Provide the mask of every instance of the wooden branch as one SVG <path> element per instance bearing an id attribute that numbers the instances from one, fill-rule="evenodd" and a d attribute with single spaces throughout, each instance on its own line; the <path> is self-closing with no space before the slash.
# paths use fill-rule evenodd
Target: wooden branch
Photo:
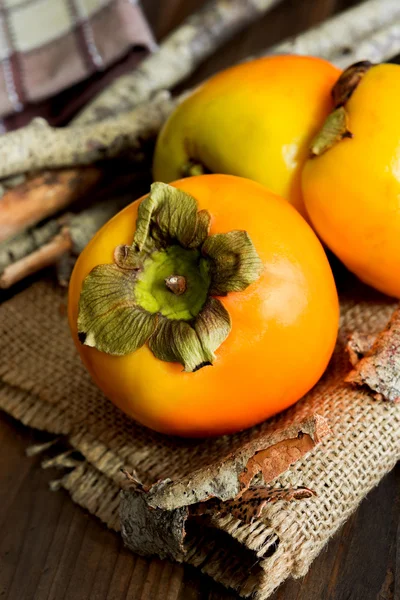
<path id="1" fill-rule="evenodd" d="M 118 154 L 122 150 L 131 149 L 136 156 L 141 158 L 140 144 L 150 133 L 154 135 L 174 105 L 172 101 L 158 98 L 139 110 L 139 115 L 143 115 L 144 121 L 140 121 L 136 112 L 134 128 L 128 115 L 106 121 L 104 126 L 86 126 L 78 129 L 53 130 L 47 126 L 32 126 L 25 130 L 3 136 L 0 145 L 0 173 L 12 173 L 37 168 L 41 165 L 68 165 L 87 162 Z M 209 3 L 200 15 L 191 17 L 166 40 L 159 51 L 142 64 L 141 70 L 136 70 L 132 76 L 118 80 L 116 84 L 124 99 L 133 99 L 137 89 L 136 101 L 143 99 L 161 85 L 172 85 L 201 59 L 197 45 L 204 35 L 209 35 L 201 32 L 208 20 L 215 10 L 222 11 L 227 10 L 215 26 L 211 38 L 217 44 L 217 30 L 239 26 L 237 19 L 243 9 L 250 20 L 250 7 L 261 1 L 245 2 L 236 0 L 226 8 L 224 2 Z M 360 5 L 336 16 L 320 26 L 272 49 L 274 51 L 318 54 L 329 58 L 330 53 L 336 53 L 337 60 L 341 59 L 340 53 L 344 47 L 351 48 L 358 36 L 365 35 L 377 26 L 384 25 L 400 12 L 400 6 L 397 0 L 369 0 Z M 0 240 L 59 210 L 59 205 L 39 207 L 41 176 L 30 181 L 31 190 L 36 190 L 37 198 L 30 209 L 29 193 L 24 191 L 26 201 L 20 224 L 6 233 L 7 219 L 2 233 L 3 218 L 0 210 Z M 94 118 L 104 117 L 127 105 L 113 104 L 113 99 L 118 98 L 111 89 L 109 97 L 105 91 L 76 123 L 90 122 Z M 185 44 L 182 40 L 190 34 L 192 50 L 196 55 L 189 68 L 187 61 L 181 71 L 166 75 L 165 64 L 174 47 L 178 57 L 184 52 Z M 64 208 L 77 197 L 66 184 L 59 192 Z M 24 188 L 18 187 L 6 194 L 6 200 L 19 194 Z M 274 4 L 266 1 L 260 4 L 262 12 Z M 163 117 L 154 107 L 161 102 Z M 381 43 L 377 52 L 386 53 L 386 48 Z M 383 30 L 379 32 L 379 40 L 384 41 Z M 153 77 L 160 69 L 165 75 Z M 149 117 L 155 109 L 156 121 Z M 31 211 L 36 215 L 30 221 L 28 217 Z M 15 135 L 13 143 L 9 142 L 9 135 Z M 129 134 L 125 137 L 126 118 Z M 128 86 L 122 94 L 124 80 Z M 75 175 L 79 177 L 80 169 L 75 169 Z M 147 89 L 145 81 L 152 82 Z M 51 151 L 49 143 L 56 144 Z"/>
<path id="2" fill-rule="evenodd" d="M 350 59 L 346 63 L 346 55 L 351 55 L 359 44 L 360 40 L 366 39 L 375 31 L 382 30 L 400 18 L 400 2 L 396 0 L 367 0 L 319 24 L 305 32 L 291 38 L 271 48 L 267 53 L 288 53 L 317 56 L 330 60 L 343 56 L 345 67 L 354 62 Z M 380 59 L 377 53 L 376 63 L 388 58 L 385 52 Z M 362 59 L 368 58 L 362 55 Z"/>
<path id="3" fill-rule="evenodd" d="M 125 151 L 140 152 L 140 142 L 156 135 L 173 105 L 164 98 L 160 103 L 154 101 L 148 106 L 126 114 L 148 99 L 158 90 L 172 87 L 189 75 L 202 60 L 228 39 L 282 0 L 211 0 L 197 13 L 191 16 L 163 42 L 158 51 L 150 56 L 131 74 L 118 78 L 72 122 L 80 128 L 52 128 L 42 119 L 34 119 L 30 125 L 2 137 L 0 145 L 0 178 L 48 167 L 52 168 L 93 163 L 101 159 L 112 158 Z"/>
<path id="4" fill-rule="evenodd" d="M 396 22 L 386 25 L 380 29 L 371 33 L 363 39 L 361 39 L 356 43 L 352 44 L 351 51 L 344 54 L 335 55 L 331 60 L 339 67 L 344 68 L 352 64 L 362 60 L 367 60 L 373 63 L 383 62 L 397 55 L 400 51 L 400 2 L 399 4 L 399 14 Z"/>
<path id="5" fill-rule="evenodd" d="M 20 260 L 39 249 L 42 246 L 50 241 L 53 237 L 59 233 L 61 229 L 59 220 L 51 220 L 42 226 L 28 230 L 16 236 L 11 240 L 0 244 L 0 274 L 10 265 Z"/>
<path id="6" fill-rule="evenodd" d="M 226 510 L 236 519 L 243 515 L 245 521 L 251 521 L 268 501 L 275 501 L 279 499 L 292 500 L 311 497 L 314 493 L 307 488 L 272 493 L 249 487 L 251 482 L 258 478 L 264 486 L 283 473 L 294 463 L 305 456 L 329 431 L 326 420 L 316 414 L 313 417 L 286 429 L 263 435 L 241 446 L 216 462 L 196 471 L 189 476 L 174 482 L 168 479 L 158 482 L 149 488 L 141 485 L 135 477 L 131 477 L 126 490 L 122 493 L 120 507 L 121 529 L 125 544 L 135 552 L 143 555 L 156 554 L 162 557 L 182 558 L 186 550 L 184 543 L 186 520 L 192 516 L 208 512 L 208 502 L 212 502 L 209 508 L 215 517 Z M 250 464 L 252 475 L 247 477 L 245 483 L 242 477 Z M 258 463 L 257 469 L 252 468 Z"/>
<path id="7" fill-rule="evenodd" d="M 373 393 L 377 399 L 385 399 L 394 402 L 400 402 L 400 308 L 397 308 L 385 329 L 381 333 L 377 335 L 375 341 L 369 350 L 367 348 L 368 341 L 365 337 L 360 343 L 351 339 L 350 353 L 354 351 L 354 344 L 358 345 L 358 352 L 362 355 L 363 351 L 367 350 L 363 357 L 356 363 L 354 368 L 347 377 L 345 381 L 362 386 L 367 386 Z"/>
<path id="8" fill-rule="evenodd" d="M 133 74 L 119 79 L 92 104 L 74 122 L 75 127 L 57 129 L 49 127 L 43 119 L 35 119 L 31 125 L 1 137 L 0 147 L 0 178 L 43 168 L 52 168 L 90 164 L 103 159 L 115 157 L 124 152 L 131 152 L 134 158 L 142 158 L 141 146 L 143 141 L 156 136 L 161 126 L 175 105 L 174 101 L 161 95 L 148 104 L 128 113 L 124 112 L 139 102 L 146 100 L 157 88 L 172 86 L 193 70 L 203 52 L 199 50 L 203 42 L 210 52 L 216 48 L 218 36 L 252 20 L 254 15 L 269 9 L 278 0 L 233 0 L 227 4 L 225 0 L 213 0 L 198 14 L 193 16 L 166 40 L 159 51 L 147 59 Z M 335 56 L 338 62 L 349 62 L 351 54 L 343 59 L 342 52 L 351 50 L 361 37 L 369 34 L 378 27 L 382 27 L 370 43 L 366 40 L 357 51 L 357 58 L 363 50 L 377 62 L 398 49 L 400 36 L 397 26 L 391 24 L 392 19 L 400 16 L 400 4 L 395 0 L 370 0 L 339 15 L 303 34 L 272 48 L 269 52 L 290 52 L 324 56 L 328 58 Z M 113 116 L 94 124 L 93 120 Z"/>
<path id="9" fill-rule="evenodd" d="M 47 171 L 6 192 L 0 200 L 0 242 L 15 236 L 18 232 L 27 228 L 64 208 L 82 196 L 96 185 L 102 177 L 102 172 L 94 167 L 80 169 L 71 169 L 51 172 Z"/>
<path id="10" fill-rule="evenodd" d="M 61 233 L 57 234 L 51 241 L 45 244 L 33 253 L 10 265 L 5 269 L 0 277 L 0 289 L 7 289 L 32 274 L 40 270 L 52 265 L 60 259 L 64 254 L 72 249 L 72 241 L 67 230 L 62 230 Z"/>
<path id="11" fill-rule="evenodd" d="M 104 224 L 115 214 L 134 199 L 131 194 L 124 194 L 103 201 L 78 214 L 70 214 L 44 224 L 43 226 L 19 235 L 9 243 L 0 245 L 0 288 L 5 289 L 10 287 L 28 276 L 56 263 L 65 256 L 78 256 L 83 249 L 100 227 Z M 68 275 L 63 271 L 63 280 L 68 279 Z M 74 260 L 71 259 L 69 267 L 73 268 Z"/>
<path id="12" fill-rule="evenodd" d="M 283 0 L 210 0 L 196 13 L 190 16 L 162 42 L 158 51 L 148 57 L 130 74 L 121 77 L 116 80 L 92 102 L 88 104 L 78 117 L 74 120 L 74 124 L 80 125 L 101 120 L 130 110 L 139 104 L 148 100 L 157 90 L 170 89 L 190 75 L 201 62 L 213 53 L 228 40 Z"/>
<path id="13" fill-rule="evenodd" d="M 70 128 L 52 128 L 42 119 L 34 119 L 30 125 L 2 136 L 0 143 L 0 177 L 41 169 L 91 164 L 101 160 L 110 159 L 120 155 L 129 153 L 129 157 L 135 160 L 143 160 L 142 145 L 150 139 L 155 138 L 159 130 L 176 103 L 167 92 L 162 92 L 152 102 L 115 118 L 106 120 L 99 123 Z"/>

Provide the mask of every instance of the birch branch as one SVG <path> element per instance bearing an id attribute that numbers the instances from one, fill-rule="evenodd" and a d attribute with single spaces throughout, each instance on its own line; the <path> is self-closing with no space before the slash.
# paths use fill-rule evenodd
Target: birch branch
<path id="1" fill-rule="evenodd" d="M 150 98 L 154 92 L 163 88 L 170 89 L 190 75 L 200 63 L 236 33 L 279 3 L 280 0 L 216 0 L 207 3 L 203 9 L 190 17 L 162 43 L 159 50 L 146 59 L 133 73 L 119 78 L 82 111 L 72 124 L 82 124 L 103 119 L 127 110 Z M 352 51 L 360 40 L 400 18 L 400 2 L 396 0 L 369 0 L 343 12 L 301 34 L 291 38 L 269 49 L 266 53 L 290 53 L 320 56 L 329 59 L 334 55 Z"/>
<path id="2" fill-rule="evenodd" d="M 359 44 L 355 44 L 351 52 L 344 54 L 339 54 L 332 57 L 332 62 L 339 67 L 344 68 L 356 62 L 363 60 L 368 60 L 373 63 L 379 63 L 390 59 L 400 52 L 400 15 L 397 21 L 378 30 L 373 32 L 364 39 L 359 41 Z M 399 14 L 400 12 L 400 1 L 399 3 Z"/>
<path id="3" fill-rule="evenodd" d="M 283 0 L 209 0 L 203 8 L 189 17 L 165 39 L 156 52 L 143 61 L 141 65 L 131 73 L 118 78 L 104 91 L 84 108 L 71 123 L 79 125 L 94 123 L 130 110 L 149 99 L 158 90 L 171 88 L 193 72 L 200 63 L 233 36 Z M 34 167 L 27 167 L 26 171 L 34 170 Z M 64 166 L 71 163 L 61 162 Z M 22 169 L 16 172 L 22 173 Z"/>
<path id="4" fill-rule="evenodd" d="M 3 136 L 0 145 L 0 178 L 42 168 L 89 164 L 104 158 L 112 158 L 123 152 L 131 152 L 135 158 L 141 157 L 140 146 L 143 141 L 156 134 L 174 106 L 174 101 L 163 98 L 160 94 L 155 100 L 132 111 L 99 123 L 61 129 L 50 128 L 44 121 L 35 121 L 28 127 Z M 314 54 L 334 58 L 342 64 L 351 62 L 353 54 L 342 56 L 343 49 L 351 49 L 361 35 L 366 35 L 377 25 L 386 25 L 369 40 L 365 38 L 355 55 L 357 59 L 364 57 L 379 62 L 399 50 L 400 28 L 396 23 L 387 26 L 387 21 L 400 15 L 400 2 L 391 0 L 368 0 L 368 1 L 329 20 L 325 23 L 287 42 L 274 47 L 269 52 L 289 52 Z M 119 89 L 124 89 L 133 103 L 146 98 L 145 89 L 151 92 L 163 85 L 172 85 L 181 79 L 173 78 L 162 62 L 172 51 L 172 44 L 168 38 L 164 49 L 151 56 L 136 72 L 137 80 L 131 75 L 116 81 Z M 190 18 L 198 25 L 192 27 L 196 34 L 191 37 L 187 51 L 191 56 L 191 44 L 199 41 L 203 35 L 200 23 L 204 27 L 205 20 L 196 15 Z M 181 40 L 178 55 L 184 46 L 181 38 L 188 36 L 185 24 L 169 38 Z M 98 98 L 113 99 L 115 94 L 110 88 Z M 137 83 L 138 94 L 131 92 L 129 76 Z M 96 113 L 98 118 L 114 112 L 102 110 Z M 217 10 L 216 5 L 211 2 L 206 10 Z M 126 103 L 118 105 L 121 112 L 128 107 Z M 94 115 L 93 110 L 89 108 L 87 115 Z M 157 75 L 158 67 L 164 75 Z M 249 11 L 249 2 L 243 4 Z M 229 7 L 232 11 L 236 1 Z M 73 123 L 80 124 L 79 118 Z M 229 22 L 222 18 L 221 23 Z"/>
<path id="5" fill-rule="evenodd" d="M 345 49 L 350 50 L 357 41 L 359 36 L 368 34 L 373 28 L 391 21 L 400 11 L 400 5 L 397 1 L 389 0 L 368 0 L 368 1 L 338 15 L 328 21 L 324 24 L 273 48 L 271 51 L 288 51 L 300 53 L 311 53 L 324 56 L 328 59 L 327 53 L 334 52 L 336 63 L 343 58 L 340 54 Z M 377 37 L 380 43 L 374 46 L 375 54 L 373 58 L 375 62 L 387 58 L 389 53 L 396 52 L 395 40 L 396 24 L 391 23 L 389 27 L 385 26 L 373 35 L 372 44 Z M 43 145 L 38 137 L 35 142 L 33 138 L 30 142 L 32 149 L 36 149 Z M 368 37 L 361 43 L 367 53 Z M 142 74 L 146 72 L 148 76 L 153 70 L 146 67 Z M 389 50 L 385 42 L 388 38 L 392 40 L 389 45 Z M 351 55 L 347 54 L 345 62 L 351 61 Z M 71 135 L 68 139 L 74 143 L 75 136 Z M 150 109 L 154 102 L 150 102 L 146 110 Z M 139 141 L 141 134 L 140 129 L 137 133 Z M 68 198 L 69 191 L 67 188 L 65 193 Z M 355 31 L 353 18 L 356 22 L 356 31 Z M 143 80 L 140 85 L 145 89 Z M 156 61 L 156 55 L 150 59 Z M 38 178 L 32 182 L 38 184 Z M 18 187 L 13 191 L 18 194 Z M 80 169 L 76 169 L 76 173 L 80 173 Z M 170 110 L 174 107 L 172 101 Z M 65 205 L 69 204 L 66 198 Z M 2 142 L 7 137 L 3 136 Z M 106 91 L 103 96 L 106 98 Z"/>
<path id="6" fill-rule="evenodd" d="M 4 135 L 0 143 L 0 178 L 45 167 L 52 168 L 92 164 L 99 161 L 129 154 L 133 161 L 141 161 L 145 158 L 142 149 L 145 142 L 155 138 L 164 121 L 176 105 L 176 101 L 172 100 L 168 92 L 160 92 L 152 102 L 112 119 L 107 119 L 99 123 L 70 128 L 52 128 L 42 119 L 34 119 L 29 126 Z"/>
<path id="7" fill-rule="evenodd" d="M 158 51 L 148 57 L 131 73 L 118 78 L 103 92 L 85 107 L 79 116 L 74 119 L 73 125 L 80 125 L 101 120 L 129 110 L 148 99 L 159 89 L 170 89 L 190 75 L 201 62 L 213 53 L 229 39 L 277 5 L 283 0 L 211 0 L 196 13 L 190 16 L 162 42 Z"/>
<path id="8" fill-rule="evenodd" d="M 0 277 L 0 289 L 6 289 L 11 287 L 20 281 L 41 270 L 56 263 L 65 253 L 70 251 L 72 247 L 72 242 L 67 230 L 65 230 L 56 235 L 52 240 L 42 246 L 33 253 L 10 265 L 6 268 Z"/>
<path id="9" fill-rule="evenodd" d="M 343 55 L 343 59 L 355 50 L 361 40 L 365 39 L 377 30 L 383 30 L 395 21 L 400 19 L 400 2 L 396 0 L 368 0 L 334 16 L 322 23 L 269 49 L 267 54 L 276 53 L 287 53 L 317 56 L 331 60 L 334 56 Z M 346 66 L 353 61 L 345 61 Z M 375 62 L 381 62 L 383 58 L 379 59 Z"/>

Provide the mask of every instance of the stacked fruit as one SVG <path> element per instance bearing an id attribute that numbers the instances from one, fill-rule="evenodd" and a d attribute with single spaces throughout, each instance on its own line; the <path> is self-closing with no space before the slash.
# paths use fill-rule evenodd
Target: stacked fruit
<path id="1" fill-rule="evenodd" d="M 334 349 L 338 324 L 338 301 L 333 275 L 319 238 L 361 279 L 381 291 L 400 297 L 397 274 L 400 263 L 400 124 L 396 103 L 400 78 L 399 66 L 358 63 L 342 73 L 322 59 L 287 55 L 264 58 L 236 66 L 213 77 L 178 106 L 159 134 L 154 160 L 154 183 L 149 194 L 114 217 L 92 240 L 77 262 L 70 286 L 70 324 L 84 363 L 107 396 L 129 415 L 155 430 L 182 435 L 205 436 L 237 431 L 261 421 L 296 402 L 317 382 L 326 367 Z"/>

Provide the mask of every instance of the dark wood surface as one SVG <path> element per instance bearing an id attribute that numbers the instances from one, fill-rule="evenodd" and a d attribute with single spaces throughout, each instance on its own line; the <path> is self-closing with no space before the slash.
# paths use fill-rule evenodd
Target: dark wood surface
<path id="1" fill-rule="evenodd" d="M 40 468 L 41 457 L 27 458 L 24 451 L 28 445 L 49 439 L 47 434 L 28 429 L 0 412 L 0 600 L 235 600 L 236 595 L 223 589 L 194 569 L 163 561 L 138 558 L 123 548 L 120 537 L 107 529 L 96 519 L 74 504 L 65 491 L 51 492 L 47 484 L 60 475 L 55 471 L 45 471 Z M 400 464 L 365 500 L 316 560 L 305 579 L 285 582 L 270 600 L 400 600 Z M 291 34 L 304 29 L 354 2 L 331 0 L 286 0 L 283 4 L 229 44 L 214 57 L 201 66 L 190 82 L 196 83 L 212 73 Z M 179 23 L 181 19 L 202 4 L 202 0 L 143 0 L 145 11 L 159 39 Z"/>

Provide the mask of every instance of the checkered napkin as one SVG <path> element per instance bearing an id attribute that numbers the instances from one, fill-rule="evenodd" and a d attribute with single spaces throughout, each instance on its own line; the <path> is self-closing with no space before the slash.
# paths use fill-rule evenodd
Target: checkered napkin
<path id="1" fill-rule="evenodd" d="M 136 0 L 0 0 L 0 130 L 13 129 L 26 123 L 34 116 L 44 116 L 53 124 L 64 124 L 86 102 L 116 76 L 131 69 L 155 44 L 141 9 Z"/>

